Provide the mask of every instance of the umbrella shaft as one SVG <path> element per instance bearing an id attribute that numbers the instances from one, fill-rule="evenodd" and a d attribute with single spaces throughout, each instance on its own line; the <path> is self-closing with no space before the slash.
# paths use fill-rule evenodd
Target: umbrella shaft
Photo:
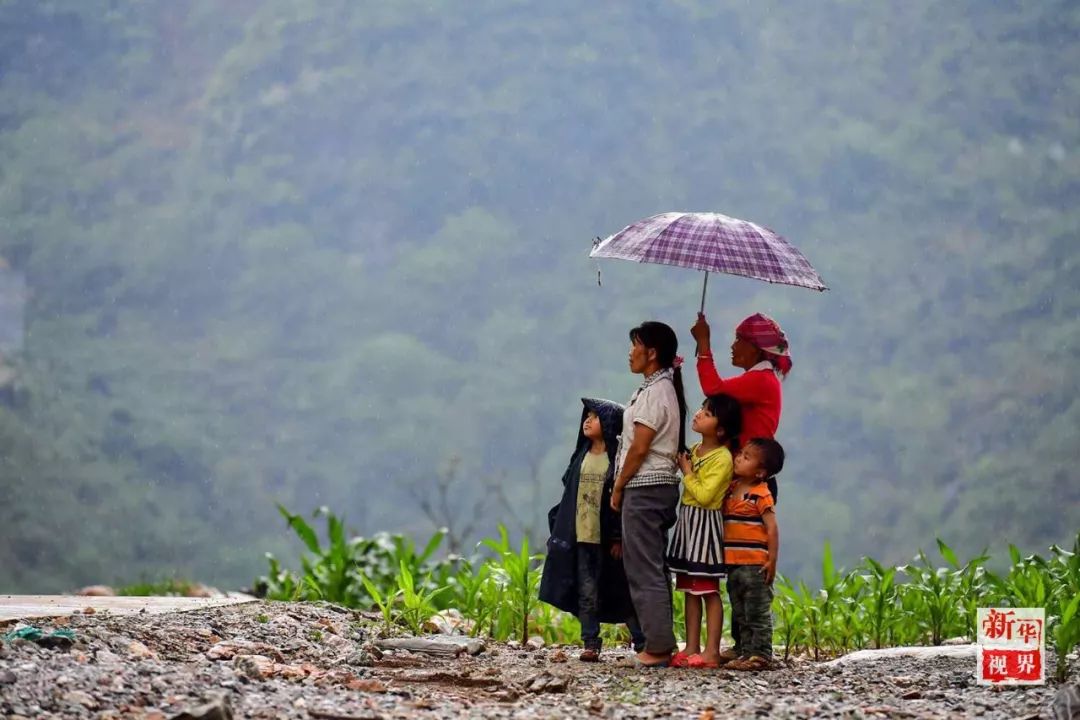
<path id="1" fill-rule="evenodd" d="M 704 281 L 703 286 L 701 300 L 700 312 L 703 314 L 704 313 L 704 309 L 709 272 L 705 271 Z"/>

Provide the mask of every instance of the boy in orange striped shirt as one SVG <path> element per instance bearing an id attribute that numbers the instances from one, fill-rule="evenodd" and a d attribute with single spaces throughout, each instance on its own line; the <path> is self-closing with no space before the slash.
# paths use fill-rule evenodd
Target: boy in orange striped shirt
<path id="1" fill-rule="evenodd" d="M 768 438 L 754 438 L 748 442 L 734 459 L 734 479 L 723 503 L 724 560 L 728 568 L 727 587 L 734 620 L 740 629 L 735 650 L 739 657 L 727 664 L 726 668 L 740 670 L 765 670 L 770 666 L 772 655 L 772 584 L 775 576 L 779 545 L 779 533 L 774 511 L 776 488 L 775 475 L 781 471 L 784 463 L 784 452 L 780 443 Z"/>

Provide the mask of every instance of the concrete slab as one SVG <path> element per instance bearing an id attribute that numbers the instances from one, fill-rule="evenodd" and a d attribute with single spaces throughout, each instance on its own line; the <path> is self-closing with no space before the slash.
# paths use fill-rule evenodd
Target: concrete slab
<path id="1" fill-rule="evenodd" d="M 825 666 L 835 666 L 902 657 L 924 659 L 944 657 L 966 659 L 975 659 L 977 654 L 977 646 L 973 644 L 961 644 L 959 645 L 896 647 L 889 648 L 861 650 L 849 653 L 829 662 L 824 663 Z"/>
<path id="2" fill-rule="evenodd" d="M 239 592 L 226 597 L 204 598 L 169 597 L 66 596 L 50 595 L 0 595 L 0 623 L 13 621 L 68 616 L 92 607 L 96 612 L 108 611 L 111 615 L 158 614 L 190 611 L 253 602 L 257 599 Z"/>

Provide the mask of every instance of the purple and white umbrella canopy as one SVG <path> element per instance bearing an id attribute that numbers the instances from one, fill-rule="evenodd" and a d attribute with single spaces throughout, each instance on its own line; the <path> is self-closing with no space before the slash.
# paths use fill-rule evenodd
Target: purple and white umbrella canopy
<path id="1" fill-rule="evenodd" d="M 618 258 L 637 262 L 672 265 L 710 272 L 724 273 L 822 291 L 827 289 L 820 276 L 800 251 L 774 232 L 757 224 L 716 213 L 696 213 L 668 212 L 645 218 L 596 243 L 589 256 L 596 258 Z"/>

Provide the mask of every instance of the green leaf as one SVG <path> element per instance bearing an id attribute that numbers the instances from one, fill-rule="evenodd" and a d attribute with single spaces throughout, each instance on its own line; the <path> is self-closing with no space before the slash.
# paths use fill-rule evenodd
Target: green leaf
<path id="1" fill-rule="evenodd" d="M 316 553 L 321 552 L 316 533 L 305 520 L 301 516 L 291 513 L 282 504 L 277 504 L 278 510 L 285 518 L 290 526 L 311 552 Z"/>
<path id="2" fill-rule="evenodd" d="M 822 571 L 823 583 L 826 588 L 832 587 L 836 581 L 836 570 L 834 565 L 830 542 L 826 539 L 822 553 Z"/>
<path id="3" fill-rule="evenodd" d="M 947 562 L 955 568 L 959 568 L 960 564 L 956 555 L 952 550 L 945 542 L 938 538 L 937 543 L 940 553 Z"/>
<path id="4" fill-rule="evenodd" d="M 1080 595 L 1076 595 L 1063 611 L 1059 622 L 1063 625 L 1067 625 L 1073 621 L 1080 606 Z"/>
<path id="5" fill-rule="evenodd" d="M 418 558 L 419 562 L 424 562 L 433 554 L 440 545 L 447 534 L 446 528 L 441 528 L 429 539 L 422 553 Z"/>

